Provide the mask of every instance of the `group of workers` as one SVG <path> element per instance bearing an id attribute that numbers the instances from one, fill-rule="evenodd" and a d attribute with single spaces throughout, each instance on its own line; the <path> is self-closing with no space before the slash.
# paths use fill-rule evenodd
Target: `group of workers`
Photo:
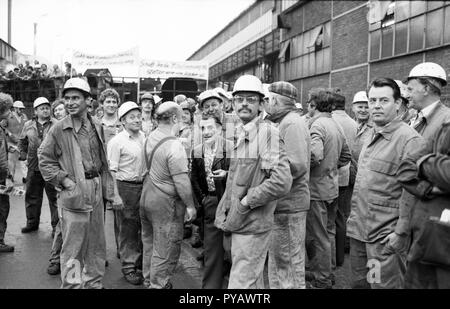
<path id="1" fill-rule="evenodd" d="M 53 275 L 61 273 L 62 288 L 103 288 L 103 279 L 107 265 L 104 223 L 106 209 L 113 210 L 115 239 L 124 277 L 129 283 L 156 289 L 173 288 L 172 279 L 180 254 L 186 226 L 192 222 L 203 244 L 203 271 L 202 288 L 222 289 L 287 288 L 331 288 L 335 284 L 334 271 L 344 263 L 345 251 L 349 250 L 352 288 L 450 288 L 449 257 L 442 250 L 448 248 L 450 231 L 443 214 L 450 204 L 450 109 L 439 100 L 447 81 L 445 70 L 436 63 L 421 63 L 412 69 L 405 83 L 382 77 L 373 79 L 367 89 L 356 93 L 352 102 L 353 119 L 349 116 L 345 98 L 339 89 L 315 88 L 309 91 L 305 116 L 297 102 L 299 96 L 297 88 L 285 81 L 264 84 L 254 75 L 243 75 L 237 79 L 231 93 L 220 88 L 205 90 L 194 100 L 181 94 L 166 102 L 147 92 L 140 99 L 140 105 L 130 101 L 122 103 L 115 89 L 104 89 L 98 100 L 105 113 L 98 119 L 89 110 L 91 91 L 86 80 L 71 77 L 64 85 L 61 101 L 52 107 L 45 97 L 34 100 L 35 117 L 27 121 L 21 117 L 24 104 L 14 103 L 10 95 L 0 93 L 0 119 L 13 120 L 11 128 L 23 122 L 23 128 L 0 130 L 0 184 L 4 184 L 8 174 L 14 175 L 15 165 L 7 161 L 27 160 L 25 204 L 27 223 L 21 232 L 26 233 L 38 230 L 44 188 L 50 205 L 53 242 L 48 272 Z M 0 194 L 0 252 L 11 252 L 15 249 L 3 242 L 9 208 L 9 196 Z M 17 142 L 8 144 L 10 134 Z"/>

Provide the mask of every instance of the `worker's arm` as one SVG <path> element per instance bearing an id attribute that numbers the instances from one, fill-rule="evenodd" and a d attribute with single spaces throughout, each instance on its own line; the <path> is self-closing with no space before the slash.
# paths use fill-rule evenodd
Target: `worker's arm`
<path id="1" fill-rule="evenodd" d="M 18 145 L 19 153 L 19 160 L 23 161 L 26 160 L 27 156 L 28 148 L 28 139 L 27 132 L 29 124 L 29 122 L 26 122 L 24 126 L 19 137 Z"/>
<path id="2" fill-rule="evenodd" d="M 66 171 L 62 170 L 58 160 L 62 153 L 61 148 L 58 143 L 58 137 L 54 133 L 54 127 L 52 127 L 45 137 L 43 141 L 38 149 L 38 156 L 39 168 L 42 175 L 45 181 L 50 183 L 56 187 L 62 187 L 67 188 L 68 184 L 68 174 Z"/>
<path id="3" fill-rule="evenodd" d="M 195 219 L 196 215 L 196 211 L 193 197 L 193 193 L 191 183 L 188 174 L 188 162 L 185 149 L 184 148 L 179 140 L 174 140 L 168 148 L 168 153 L 167 162 L 169 169 L 171 175 L 176 189 L 179 196 L 183 202 L 186 206 L 186 221 L 191 221 Z"/>
<path id="4" fill-rule="evenodd" d="M 310 130 L 311 140 L 311 168 L 320 165 L 324 157 L 324 147 L 325 131 L 322 127 L 318 125 L 316 120 L 312 125 Z"/>
<path id="5" fill-rule="evenodd" d="M 0 181 L 2 181 L 7 178 L 8 171 L 8 167 L 7 150 L 6 135 L 2 132 L 0 132 Z M 2 130 L 0 127 L 0 131 Z"/>
<path id="6" fill-rule="evenodd" d="M 196 211 L 192 192 L 192 187 L 187 173 L 183 173 L 181 174 L 173 175 L 172 178 L 174 182 L 178 195 L 186 206 L 186 221 L 191 221 L 195 219 L 196 215 Z"/>
<path id="7" fill-rule="evenodd" d="M 120 144 L 117 140 L 116 136 L 111 139 L 107 145 L 107 156 L 109 169 L 113 180 L 114 194 L 114 200 L 112 206 L 114 210 L 123 210 L 123 203 L 118 191 L 116 177 L 116 173 L 118 170 L 122 148 Z"/>

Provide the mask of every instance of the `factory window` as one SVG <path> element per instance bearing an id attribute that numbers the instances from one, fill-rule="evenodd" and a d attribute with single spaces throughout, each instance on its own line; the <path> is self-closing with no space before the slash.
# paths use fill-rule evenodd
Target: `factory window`
<path id="1" fill-rule="evenodd" d="M 370 60 L 376 60 L 421 50 L 445 44 L 450 42 L 450 2 L 440 1 L 372 1 L 368 15 L 369 19 L 370 43 Z"/>
<path id="2" fill-rule="evenodd" d="M 288 80 L 292 80 L 323 73 L 330 71 L 330 21 L 305 32 L 292 38 L 283 45 L 279 56 L 282 68 L 282 78 Z"/>

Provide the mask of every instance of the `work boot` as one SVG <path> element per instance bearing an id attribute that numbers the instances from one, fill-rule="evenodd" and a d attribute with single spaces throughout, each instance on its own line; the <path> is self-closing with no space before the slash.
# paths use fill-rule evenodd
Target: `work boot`
<path id="1" fill-rule="evenodd" d="M 60 263 L 52 263 L 48 266 L 47 271 L 47 273 L 50 275 L 58 275 L 60 272 Z"/>
<path id="2" fill-rule="evenodd" d="M 0 241 L 0 252 L 12 252 L 14 251 L 14 247 L 6 244 L 2 241 L 1 243 Z"/>
<path id="3" fill-rule="evenodd" d="M 143 278 L 141 274 L 142 273 L 134 272 L 130 272 L 132 273 L 125 274 L 124 277 L 128 282 L 134 285 L 139 285 L 143 283 Z"/>
<path id="4" fill-rule="evenodd" d="M 193 248 L 198 248 L 202 246 L 203 244 L 202 240 L 201 239 L 199 231 L 199 227 L 194 225 L 193 224 L 192 229 L 193 238 L 190 243 Z"/>
<path id="5" fill-rule="evenodd" d="M 27 233 L 38 230 L 39 226 L 38 225 L 32 226 L 28 225 L 23 228 L 21 230 L 22 233 Z"/>

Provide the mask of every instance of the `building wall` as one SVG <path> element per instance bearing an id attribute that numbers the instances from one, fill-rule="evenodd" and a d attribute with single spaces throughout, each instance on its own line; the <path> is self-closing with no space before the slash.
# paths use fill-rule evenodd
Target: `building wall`
<path id="1" fill-rule="evenodd" d="M 332 68 L 333 70 L 342 68 L 367 62 L 368 54 L 368 24 L 366 17 L 368 11 L 368 7 L 363 7 L 333 20 L 332 27 Z"/>
<path id="2" fill-rule="evenodd" d="M 368 65 L 364 65 L 364 66 L 353 69 L 336 72 L 331 73 L 331 83 L 332 87 L 335 87 L 340 89 L 342 95 L 346 96 L 346 111 L 351 115 L 351 110 L 352 100 L 354 93 L 358 91 L 365 90 L 367 86 Z"/>

